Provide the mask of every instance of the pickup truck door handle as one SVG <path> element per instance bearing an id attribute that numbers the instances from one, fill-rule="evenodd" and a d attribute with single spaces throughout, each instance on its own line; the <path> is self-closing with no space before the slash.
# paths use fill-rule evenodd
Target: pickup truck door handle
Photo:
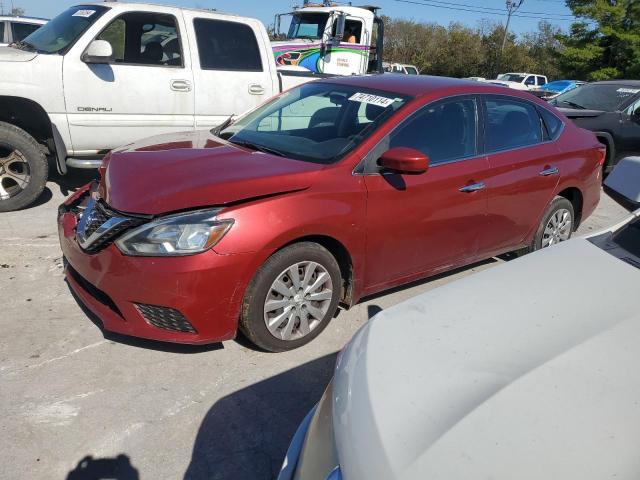
<path id="1" fill-rule="evenodd" d="M 265 91 L 264 87 L 262 85 L 253 83 L 255 84 L 250 84 L 248 87 L 248 92 L 253 95 L 263 95 Z"/>
<path id="2" fill-rule="evenodd" d="M 485 188 L 487 186 L 482 182 L 481 182 L 473 184 L 467 185 L 459 189 L 460 192 L 467 193 L 471 193 Z"/>
<path id="3" fill-rule="evenodd" d="M 559 169 L 556 167 L 550 167 L 552 168 L 547 168 L 543 170 L 540 172 L 539 173 L 540 176 L 547 176 L 554 175 L 559 173 Z"/>
<path id="4" fill-rule="evenodd" d="M 179 80 L 172 80 L 171 83 L 171 90 L 181 92 L 187 92 L 191 91 L 192 87 L 192 85 L 190 81 L 186 80 L 182 80 L 178 79 Z"/>

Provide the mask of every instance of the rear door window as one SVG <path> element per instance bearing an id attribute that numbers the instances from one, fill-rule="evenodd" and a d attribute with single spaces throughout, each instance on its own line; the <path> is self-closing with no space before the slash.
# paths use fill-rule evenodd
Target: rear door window
<path id="1" fill-rule="evenodd" d="M 485 101 L 485 136 L 486 148 L 489 153 L 537 144 L 542 141 L 542 125 L 536 107 L 528 102 L 504 97 L 487 97 Z"/>
<path id="2" fill-rule="evenodd" d="M 406 147 L 418 150 L 429 156 L 431 166 L 450 161 L 475 156 L 477 152 L 476 147 L 476 133 L 477 129 L 476 114 L 476 101 L 470 97 L 451 100 L 447 100 L 428 105 L 412 116 L 391 134 L 390 144 L 389 148 L 400 147 Z"/>
<path id="3" fill-rule="evenodd" d="M 6 41 L 4 36 L 5 30 L 5 23 L 2 21 L 0 21 L 0 43 L 4 43 Z"/>
<path id="4" fill-rule="evenodd" d="M 13 36 L 12 41 L 16 42 L 22 40 L 38 29 L 42 25 L 35 24 L 16 22 L 11 22 L 12 30 L 12 34 Z"/>
<path id="5" fill-rule="evenodd" d="M 201 68 L 205 70 L 239 71 L 258 72 L 263 71 L 263 67 L 258 43 L 255 34 L 250 26 L 242 23 L 198 18 L 193 21 L 195 29 Z"/>

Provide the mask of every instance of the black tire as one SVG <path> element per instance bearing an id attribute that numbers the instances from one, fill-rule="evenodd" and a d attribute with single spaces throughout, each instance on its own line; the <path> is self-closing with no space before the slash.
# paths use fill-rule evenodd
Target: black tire
<path id="1" fill-rule="evenodd" d="M 0 191 L 0 212 L 14 211 L 27 207 L 38 199 L 45 187 L 48 178 L 49 168 L 47 159 L 41 147 L 32 136 L 23 130 L 13 125 L 0 121 L 0 160 L 9 156 L 12 152 L 16 152 L 24 162 L 16 162 L 12 164 L 13 173 L 19 173 L 21 179 L 27 178 L 24 188 L 10 176 L 5 175 L 4 167 L 0 166 L 0 181 L 9 197 L 4 199 Z M 16 168 L 25 169 L 17 172 Z"/>
<path id="2" fill-rule="evenodd" d="M 553 216 L 558 212 L 563 209 L 569 212 L 570 216 L 570 222 L 571 222 L 568 233 L 569 239 L 575 227 L 575 214 L 573 206 L 571 202 L 565 198 L 557 195 L 550 204 L 542 218 L 542 220 L 537 230 L 532 243 L 530 247 L 530 251 L 534 251 L 543 248 L 543 244 L 545 229 Z"/>
<path id="3" fill-rule="evenodd" d="M 339 301 L 341 290 L 342 280 L 339 266 L 336 260 L 330 252 L 320 245 L 312 242 L 301 242 L 286 247 L 270 256 L 257 272 L 246 291 L 242 307 L 239 327 L 242 333 L 256 346 L 270 352 L 280 352 L 295 349 L 310 342 L 324 330 L 335 314 Z M 266 325 L 264 309 L 267 297 L 275 280 L 288 268 L 300 262 L 314 262 L 320 265 L 329 275 L 332 286 L 332 295 L 326 313 L 318 325 L 308 333 L 300 338 L 285 340 L 278 338 L 270 332 Z"/>

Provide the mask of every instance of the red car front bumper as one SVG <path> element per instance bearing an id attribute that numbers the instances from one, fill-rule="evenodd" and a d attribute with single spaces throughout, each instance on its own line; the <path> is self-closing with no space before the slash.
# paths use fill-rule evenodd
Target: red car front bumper
<path id="1" fill-rule="evenodd" d="M 71 287 L 80 299 L 101 321 L 105 330 L 127 335 L 162 341 L 196 344 L 210 343 L 235 338 L 243 294 L 250 278 L 252 254 L 220 255 L 211 250 L 193 256 L 175 257 L 133 257 L 123 255 L 113 243 L 96 253 L 88 253 L 82 250 L 75 238 L 77 219 L 75 213 L 60 209 L 58 220 L 60 245 L 67 262 L 66 277 Z M 76 201 L 79 195 L 74 195 L 64 205 L 68 205 Z M 87 187 L 78 194 L 86 193 Z"/>

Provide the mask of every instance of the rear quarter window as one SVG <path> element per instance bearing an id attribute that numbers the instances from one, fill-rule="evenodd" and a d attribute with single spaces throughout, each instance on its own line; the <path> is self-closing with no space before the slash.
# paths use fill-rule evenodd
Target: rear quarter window
<path id="1" fill-rule="evenodd" d="M 562 131 L 564 125 L 562 121 L 552 113 L 544 108 L 540 108 L 539 111 L 545 126 L 548 139 L 552 140 L 556 140 L 560 135 Z"/>
<path id="2" fill-rule="evenodd" d="M 206 70 L 239 71 L 258 72 L 263 71 L 263 67 L 258 43 L 252 28 L 248 25 L 242 23 L 219 20 L 205 19 L 194 19 L 195 29 L 201 69 Z"/>

